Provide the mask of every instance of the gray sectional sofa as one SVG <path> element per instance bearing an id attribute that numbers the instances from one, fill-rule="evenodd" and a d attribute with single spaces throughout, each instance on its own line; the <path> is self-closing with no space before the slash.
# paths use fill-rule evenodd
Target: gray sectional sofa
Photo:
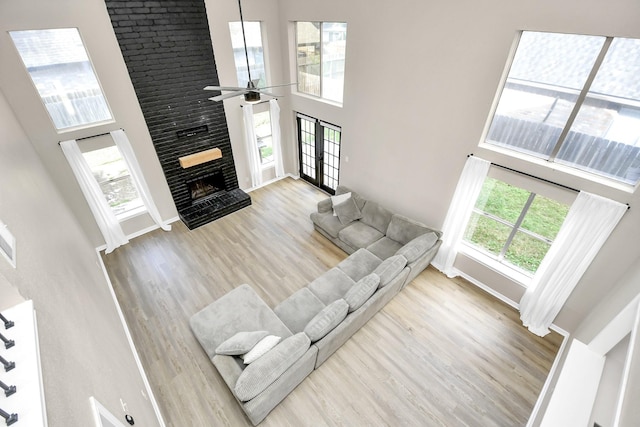
<path id="1" fill-rule="evenodd" d="M 356 193 L 340 186 L 337 194 L 344 197 L 335 200 L 344 201 L 346 193 L 352 193 L 347 199 L 358 203 L 357 209 L 349 208 L 334 217 L 334 207 L 331 198 L 318 204 L 318 211 L 311 216 L 316 229 L 350 254 L 347 258 L 271 309 L 248 284 L 241 285 L 192 316 L 189 322 L 193 333 L 252 423 L 256 425 L 308 375 L 318 367 L 431 262 L 441 243 L 441 233 L 402 216 L 391 213 L 374 202 L 363 200 Z M 280 342 L 247 366 L 244 362 L 245 352 L 260 346 L 255 344 L 256 339 L 266 336 L 280 336 Z M 347 210 L 351 216 L 347 222 L 344 215 Z"/>

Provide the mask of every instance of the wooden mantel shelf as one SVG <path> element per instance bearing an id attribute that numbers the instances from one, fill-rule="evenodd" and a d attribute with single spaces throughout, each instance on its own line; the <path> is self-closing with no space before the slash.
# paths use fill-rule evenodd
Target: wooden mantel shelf
<path id="1" fill-rule="evenodd" d="M 185 156 L 179 158 L 179 161 L 182 168 L 187 168 L 201 164 L 210 161 L 221 158 L 222 156 L 221 150 L 218 148 L 214 148 Z"/>

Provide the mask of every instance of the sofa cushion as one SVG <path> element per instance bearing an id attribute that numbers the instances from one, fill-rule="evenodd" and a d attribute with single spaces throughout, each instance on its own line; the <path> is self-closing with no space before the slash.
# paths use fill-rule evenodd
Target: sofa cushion
<path id="1" fill-rule="evenodd" d="M 362 216 L 361 221 L 366 224 L 374 228 L 384 235 L 387 231 L 387 229 L 391 221 L 393 214 L 389 211 L 381 206 L 377 203 L 372 201 L 367 201 L 362 209 Z M 369 246 L 367 245 L 362 247 Z"/>
<path id="2" fill-rule="evenodd" d="M 338 232 L 338 237 L 347 244 L 356 248 L 365 248 L 382 237 L 383 237 L 383 234 L 375 228 L 364 223 L 360 220 L 352 223 Z"/>
<path id="3" fill-rule="evenodd" d="M 341 223 L 337 216 L 333 216 L 331 212 L 323 213 L 313 212 L 310 216 L 312 221 L 316 226 L 320 228 L 328 234 L 333 238 L 338 238 L 338 233 L 348 225 L 346 225 Z"/>
<path id="4" fill-rule="evenodd" d="M 386 286 L 389 283 L 403 270 L 407 263 L 407 259 L 401 255 L 395 255 L 388 258 L 381 263 L 374 271 L 380 278 L 379 288 Z"/>
<path id="5" fill-rule="evenodd" d="M 308 322 L 325 307 L 325 304 L 316 297 L 309 289 L 305 287 L 294 293 L 275 307 L 274 311 L 277 315 L 293 333 L 297 333 L 303 331 Z"/>
<path id="6" fill-rule="evenodd" d="M 337 268 L 339 268 L 353 280 L 358 281 L 375 269 L 382 261 L 368 250 L 361 248 L 352 254 L 337 265 Z"/>
<path id="7" fill-rule="evenodd" d="M 244 354 L 248 352 L 265 337 L 269 335 L 268 331 L 243 331 L 237 333 L 218 346 L 215 350 L 216 354 L 228 355 L 232 356 Z"/>
<path id="8" fill-rule="evenodd" d="M 416 261 L 421 256 L 431 249 L 439 237 L 433 232 L 429 232 L 415 238 L 400 248 L 396 253 L 398 255 L 403 255 L 409 263 Z"/>
<path id="9" fill-rule="evenodd" d="M 222 343 L 240 331 L 248 331 L 265 330 L 274 335 L 280 336 L 284 338 L 292 335 L 288 328 L 273 311 L 248 284 L 244 284 L 229 292 L 217 300 L 213 302 L 191 317 L 189 323 L 194 334 L 210 359 L 215 356 L 215 349 Z"/>
<path id="10" fill-rule="evenodd" d="M 352 193 L 351 192 L 347 192 L 342 194 L 336 195 L 330 197 L 332 205 L 333 211 L 333 216 L 337 216 L 337 212 L 335 210 L 336 205 L 340 204 L 351 198 Z"/>
<path id="11" fill-rule="evenodd" d="M 239 377 L 235 385 L 234 390 L 236 397 L 243 402 L 249 401 L 263 391 L 276 380 L 308 350 L 310 346 L 310 341 L 308 336 L 303 333 L 299 333 L 285 339 L 279 344 L 271 350 L 251 364 L 247 366 Z"/>
<path id="12" fill-rule="evenodd" d="M 379 258 L 383 260 L 395 254 L 403 245 L 385 236 L 380 239 L 367 247 L 367 250 L 374 254 Z"/>
<path id="13" fill-rule="evenodd" d="M 404 245 L 406 244 L 415 238 L 432 230 L 421 224 L 413 220 L 398 214 L 394 214 L 385 233 L 386 236 Z"/>
<path id="14" fill-rule="evenodd" d="M 326 305 L 327 305 L 343 297 L 343 296 L 356 282 L 348 276 L 341 270 L 334 267 L 311 282 L 307 287 Z"/>
<path id="15" fill-rule="evenodd" d="M 312 343 L 322 338 L 337 326 L 347 315 L 349 308 L 349 304 L 343 299 L 339 299 L 328 305 L 315 316 L 311 320 L 304 328 L 304 332 L 310 339 Z"/>
<path id="16" fill-rule="evenodd" d="M 362 210 L 366 201 L 366 199 L 365 199 L 356 192 L 347 187 L 346 187 L 342 185 L 338 185 L 336 189 L 335 195 L 339 195 L 347 193 L 351 193 L 351 197 L 355 200 L 356 204 L 360 210 Z"/>
<path id="17" fill-rule="evenodd" d="M 349 313 L 354 311 L 361 307 L 375 292 L 380 282 L 380 278 L 376 273 L 371 273 L 360 280 L 345 294 L 344 299 L 347 303 L 349 307 Z"/>
<path id="18" fill-rule="evenodd" d="M 357 206 L 353 198 L 349 197 L 349 198 L 342 202 L 334 206 L 334 211 L 341 223 L 345 225 L 350 223 L 361 218 L 362 216 L 360 209 Z"/>
<path id="19" fill-rule="evenodd" d="M 273 335 L 268 335 L 261 340 L 249 351 L 245 354 L 240 357 L 243 359 L 244 364 L 250 364 L 252 363 L 265 354 L 277 345 L 280 341 L 281 337 Z"/>

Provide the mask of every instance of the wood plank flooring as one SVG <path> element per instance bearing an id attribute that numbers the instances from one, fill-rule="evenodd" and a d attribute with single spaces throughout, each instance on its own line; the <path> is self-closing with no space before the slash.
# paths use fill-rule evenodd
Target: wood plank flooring
<path id="1" fill-rule="evenodd" d="M 261 425 L 270 426 L 525 426 L 563 338 L 554 332 L 542 339 L 522 328 L 516 311 L 462 279 L 449 280 L 430 266 L 410 284 L 282 402 Z M 246 426 L 251 425 L 191 333 L 187 322 L 190 316 L 240 284 L 248 282 L 271 307 L 348 256 L 314 230 L 308 216 L 326 195 L 304 182 L 288 178 L 250 193 L 254 205 L 190 232 L 181 222 L 174 223 L 172 232 L 153 231 L 103 257 L 108 272 L 146 372 L 167 426 Z"/>

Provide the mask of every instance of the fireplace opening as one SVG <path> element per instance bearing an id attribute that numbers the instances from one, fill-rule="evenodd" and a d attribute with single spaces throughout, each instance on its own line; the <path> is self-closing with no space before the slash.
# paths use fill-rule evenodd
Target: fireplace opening
<path id="1" fill-rule="evenodd" d="M 200 176 L 194 179 L 187 181 L 187 185 L 189 190 L 192 202 L 197 201 L 206 197 L 225 190 L 225 183 L 223 174 L 221 169 L 219 169 L 207 175 Z"/>

